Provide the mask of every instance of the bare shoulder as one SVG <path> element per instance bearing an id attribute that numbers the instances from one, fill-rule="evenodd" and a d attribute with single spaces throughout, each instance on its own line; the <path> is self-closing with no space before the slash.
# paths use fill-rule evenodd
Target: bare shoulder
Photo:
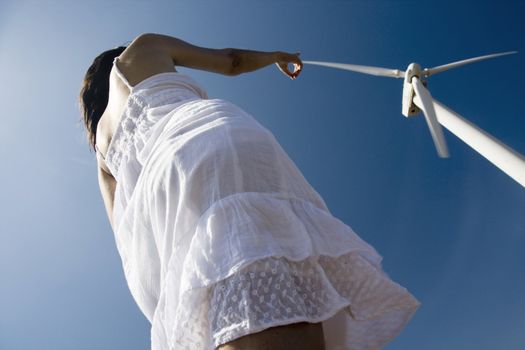
<path id="1" fill-rule="evenodd" d="M 132 86 L 136 85 L 147 78 L 156 74 L 167 72 L 176 72 L 172 58 L 162 47 L 159 43 L 158 35 L 148 33 L 137 36 L 118 58 L 118 67 Z"/>

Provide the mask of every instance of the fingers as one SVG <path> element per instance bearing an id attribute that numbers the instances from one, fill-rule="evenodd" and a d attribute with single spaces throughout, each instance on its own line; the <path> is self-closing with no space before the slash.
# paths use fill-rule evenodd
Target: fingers
<path id="1" fill-rule="evenodd" d="M 295 80 L 298 76 L 302 70 L 303 64 L 299 56 L 300 52 L 295 53 L 297 54 L 289 54 L 288 58 L 288 62 L 286 62 L 286 69 L 289 74 L 288 74 L 292 80 Z M 292 63 L 293 65 L 293 72 L 288 71 L 288 63 Z"/>
<path id="2" fill-rule="evenodd" d="M 296 79 L 302 70 L 303 66 L 303 64 L 299 56 L 301 52 L 297 52 L 294 56 L 292 61 L 293 63 L 294 68 L 294 72 L 292 74 L 292 79 Z"/>
<path id="3" fill-rule="evenodd" d="M 303 64 L 299 56 L 300 52 L 294 54 L 282 53 L 280 58 L 278 62 L 276 62 L 278 67 L 285 75 L 289 76 L 292 80 L 296 79 L 302 70 Z M 290 62 L 293 66 L 293 71 L 290 71 L 289 66 Z"/>
<path id="4" fill-rule="evenodd" d="M 300 63 L 294 63 L 294 66 L 293 79 L 296 79 L 298 77 L 302 70 L 303 65 L 302 62 L 298 62 Z"/>
<path id="5" fill-rule="evenodd" d="M 291 78 L 292 78 L 293 74 L 289 69 L 287 61 L 281 61 L 283 62 L 279 62 L 278 65 L 281 71 L 285 74 Z"/>

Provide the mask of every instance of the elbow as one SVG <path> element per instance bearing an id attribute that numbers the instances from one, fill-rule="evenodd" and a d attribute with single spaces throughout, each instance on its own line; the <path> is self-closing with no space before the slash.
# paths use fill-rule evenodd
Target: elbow
<path id="1" fill-rule="evenodd" d="M 242 68 L 241 70 L 242 64 L 242 58 L 240 53 L 238 50 L 229 48 L 231 49 L 225 49 L 228 59 L 228 67 L 225 73 L 229 76 L 236 76 L 241 74 L 242 72 Z"/>

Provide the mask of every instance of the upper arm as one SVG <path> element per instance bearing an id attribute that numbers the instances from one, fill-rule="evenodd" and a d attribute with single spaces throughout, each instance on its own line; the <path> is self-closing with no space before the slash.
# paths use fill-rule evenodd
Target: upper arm
<path id="1" fill-rule="evenodd" d="M 100 190 L 106 210 L 109 221 L 113 228 L 113 215 L 114 197 L 116 185 L 116 181 L 114 177 L 108 172 L 99 166 L 98 169 L 98 179 Z"/>
<path id="2" fill-rule="evenodd" d="M 174 37 L 160 34 L 142 34 L 133 41 L 125 52 L 121 56 L 124 60 L 127 56 L 132 59 L 146 61 L 154 62 L 158 66 L 169 60 L 171 66 L 176 65 L 218 73 L 226 75 L 234 75 L 235 60 L 232 49 L 213 49 L 196 46 Z"/>

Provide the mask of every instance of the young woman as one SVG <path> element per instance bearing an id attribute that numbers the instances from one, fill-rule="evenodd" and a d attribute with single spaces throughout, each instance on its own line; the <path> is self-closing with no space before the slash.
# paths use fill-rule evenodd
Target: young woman
<path id="1" fill-rule="evenodd" d="M 378 253 L 343 223 L 331 215 L 322 198 L 309 184 L 269 131 L 252 116 L 228 101 L 208 98 L 204 89 L 189 76 L 176 71 L 176 65 L 232 76 L 256 70 L 274 63 L 289 78 L 296 79 L 303 66 L 298 54 L 230 49 L 213 49 L 198 47 L 173 37 L 156 34 L 142 34 L 128 46 L 107 51 L 98 56 L 86 73 L 80 97 L 81 106 L 89 140 L 97 155 L 99 184 L 130 290 L 139 307 L 151 323 L 152 349 L 230 349 L 271 350 L 292 349 L 378 349 L 399 333 L 420 304 L 408 291 L 391 280 L 382 270 Z"/>

